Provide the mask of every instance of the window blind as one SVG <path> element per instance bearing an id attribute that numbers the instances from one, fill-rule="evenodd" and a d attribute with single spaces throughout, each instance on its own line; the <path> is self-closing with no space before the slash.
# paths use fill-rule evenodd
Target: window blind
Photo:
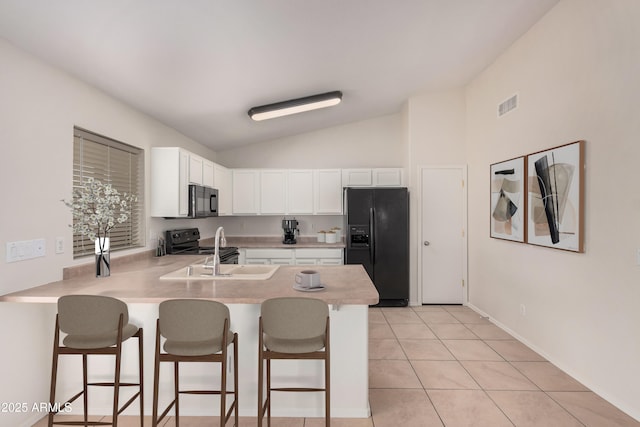
<path id="1" fill-rule="evenodd" d="M 126 222 L 117 225 L 109 232 L 111 251 L 143 246 L 144 242 L 143 222 L 144 214 L 144 154 L 143 150 L 74 126 L 73 169 L 73 188 L 74 192 L 81 187 L 86 179 L 92 178 L 111 185 L 121 193 L 134 194 L 139 200 L 133 204 L 130 217 Z M 94 253 L 94 242 L 87 237 L 76 233 L 73 239 L 73 248 L 74 258 Z"/>

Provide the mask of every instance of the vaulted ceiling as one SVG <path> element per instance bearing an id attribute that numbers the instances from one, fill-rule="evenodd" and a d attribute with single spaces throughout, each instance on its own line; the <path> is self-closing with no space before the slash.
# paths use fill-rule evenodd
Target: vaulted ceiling
<path id="1" fill-rule="evenodd" d="M 413 93 L 464 86 L 550 10 L 559 0 L 134 0 L 0 0 L 0 36 L 16 46 L 94 86 L 217 151 L 397 112 Z M 343 91 L 343 102 L 336 107 L 262 122 L 253 122 L 246 113 L 250 107 L 335 90 Z"/>

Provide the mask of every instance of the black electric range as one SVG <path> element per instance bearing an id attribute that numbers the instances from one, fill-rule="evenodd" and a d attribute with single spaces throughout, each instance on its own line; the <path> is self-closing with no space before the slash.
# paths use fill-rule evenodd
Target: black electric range
<path id="1" fill-rule="evenodd" d="M 186 229 L 167 230 L 165 233 L 166 251 L 167 254 L 182 255 L 215 255 L 215 248 L 212 246 L 199 246 L 200 233 L 198 228 L 188 228 Z M 237 264 L 239 255 L 238 247 L 220 247 L 219 252 L 220 262 L 224 264 Z"/>

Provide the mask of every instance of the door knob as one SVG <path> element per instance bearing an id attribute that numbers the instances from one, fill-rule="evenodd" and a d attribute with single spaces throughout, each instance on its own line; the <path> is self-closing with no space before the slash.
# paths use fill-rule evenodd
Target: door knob
<path id="1" fill-rule="evenodd" d="M 430 244 L 430 242 L 429 241 L 425 241 L 423 242 L 424 246 L 429 246 Z"/>

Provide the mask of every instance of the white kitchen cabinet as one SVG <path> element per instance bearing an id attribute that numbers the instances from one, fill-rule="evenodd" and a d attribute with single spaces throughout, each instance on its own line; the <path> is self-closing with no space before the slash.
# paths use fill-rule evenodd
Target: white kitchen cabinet
<path id="1" fill-rule="evenodd" d="M 302 248 L 294 250 L 295 262 L 296 265 L 339 265 L 343 264 L 343 250 L 338 248 Z"/>
<path id="2" fill-rule="evenodd" d="M 191 153 L 189 155 L 189 183 L 205 186 L 210 188 L 214 188 L 214 166 L 213 162 Z"/>
<path id="3" fill-rule="evenodd" d="M 177 147 L 152 147 L 151 152 L 151 217 L 188 217 L 188 194 L 190 153 Z"/>
<path id="4" fill-rule="evenodd" d="M 193 154 L 189 154 L 189 183 L 199 185 L 203 185 L 203 173 L 202 169 L 203 165 L 203 158 Z"/>
<path id="5" fill-rule="evenodd" d="M 255 169 L 232 169 L 232 211 L 234 215 L 255 215 L 260 213 L 260 171 Z"/>
<path id="6" fill-rule="evenodd" d="M 204 159 L 203 158 L 202 167 L 202 185 L 208 187 L 212 188 L 216 188 L 214 184 L 215 180 L 214 173 L 214 162 Z"/>
<path id="7" fill-rule="evenodd" d="M 220 216 L 228 215 L 232 215 L 232 171 L 225 167 L 216 163 L 213 163 L 213 172 L 214 176 L 213 183 L 214 188 L 218 189 L 218 212 Z"/>
<path id="8" fill-rule="evenodd" d="M 338 215 L 342 214 L 342 174 L 340 169 L 318 169 L 314 171 L 314 214 L 323 215 Z"/>
<path id="9" fill-rule="evenodd" d="M 308 248 L 290 249 L 268 248 L 240 248 L 240 262 L 247 264 L 269 264 L 292 265 L 339 265 L 343 264 L 343 250 L 339 248 Z"/>
<path id="10" fill-rule="evenodd" d="M 310 215 L 314 213 L 314 171 L 310 169 L 304 170 L 288 170 L 288 205 L 287 214 L 303 214 Z"/>
<path id="11" fill-rule="evenodd" d="M 403 186 L 403 172 L 402 168 L 374 168 L 372 170 L 373 186 Z"/>
<path id="12" fill-rule="evenodd" d="M 283 215 L 287 213 L 287 170 L 269 169 L 260 170 L 259 194 L 260 200 L 260 208 L 259 213 L 265 215 Z"/>
<path id="13" fill-rule="evenodd" d="M 244 254 L 244 262 L 247 264 L 268 264 L 291 265 L 295 263 L 294 252 L 292 249 L 260 249 L 249 248 L 241 250 Z"/>
<path id="14" fill-rule="evenodd" d="M 358 169 L 342 169 L 342 186 L 346 187 L 371 186 L 373 181 L 372 180 L 372 169 L 367 169 L 362 168 Z"/>
<path id="15" fill-rule="evenodd" d="M 244 264 L 249 265 L 266 265 L 270 264 L 270 260 L 269 259 L 259 258 L 248 258 L 250 259 L 245 259 Z"/>
<path id="16" fill-rule="evenodd" d="M 402 186 L 403 182 L 403 172 L 402 168 L 375 168 L 371 169 L 363 168 L 357 169 L 342 169 L 342 186 L 345 187 L 393 186 Z"/>

